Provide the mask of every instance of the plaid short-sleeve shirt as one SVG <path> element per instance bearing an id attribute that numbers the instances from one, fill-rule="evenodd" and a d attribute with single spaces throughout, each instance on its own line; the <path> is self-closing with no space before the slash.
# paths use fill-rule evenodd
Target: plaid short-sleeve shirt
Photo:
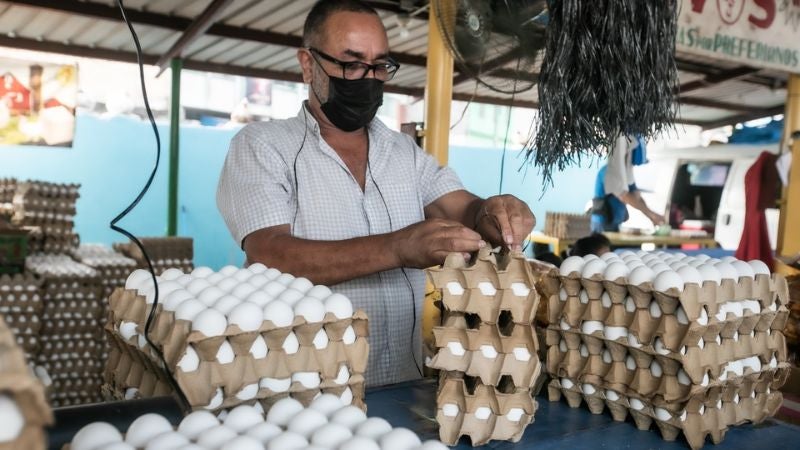
<path id="1" fill-rule="evenodd" d="M 456 174 L 450 168 L 442 167 L 414 143 L 411 137 L 392 131 L 376 118 L 369 126 L 369 158 L 364 192 L 336 152 L 321 138 L 317 121 L 304 106 L 295 118 L 248 124 L 233 139 L 222 171 L 217 192 L 217 205 L 235 240 L 239 243 L 252 232 L 277 225 L 290 224 L 293 236 L 313 240 L 342 240 L 394 231 L 425 219 L 423 208 L 443 195 L 463 188 Z M 370 353 L 366 379 L 370 386 L 400 382 L 419 377 L 418 365 L 422 363 L 420 334 L 422 304 L 424 297 L 424 276 L 421 270 L 405 269 L 410 285 L 400 268 L 366 276 L 331 286 L 332 290 L 348 296 L 356 307 L 365 310 L 369 317 Z"/>

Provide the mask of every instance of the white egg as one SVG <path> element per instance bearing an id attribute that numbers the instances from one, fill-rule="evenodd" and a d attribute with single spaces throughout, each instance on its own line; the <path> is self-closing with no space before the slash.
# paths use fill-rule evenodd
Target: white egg
<path id="1" fill-rule="evenodd" d="M 179 305 L 185 301 L 195 298 L 192 294 L 187 291 L 183 289 L 179 289 L 174 291 L 163 297 L 162 304 L 164 309 L 168 311 L 176 311 Z"/>
<path id="2" fill-rule="evenodd" d="M 218 350 L 216 356 L 216 360 L 221 364 L 228 364 L 233 362 L 235 358 L 235 354 L 233 348 L 229 342 L 226 340 L 223 341 Z"/>
<path id="3" fill-rule="evenodd" d="M 603 332 L 604 326 L 603 322 L 599 321 L 583 321 L 581 325 L 581 332 L 588 335 L 592 334 L 596 331 Z"/>
<path id="4" fill-rule="evenodd" d="M 215 304 L 216 301 L 226 295 L 226 292 L 219 288 L 215 286 L 210 286 L 202 291 L 197 295 L 197 299 L 204 304 L 209 307 Z"/>
<path id="5" fill-rule="evenodd" d="M 654 410 L 655 416 L 656 414 L 656 419 L 660 421 L 668 421 L 672 419 L 672 416 L 670 412 L 665 409 L 659 407 L 655 407 Z"/>
<path id="6" fill-rule="evenodd" d="M 195 278 L 206 278 L 215 272 L 210 267 L 200 266 L 200 267 L 196 267 L 191 273 L 191 275 Z"/>
<path id="7" fill-rule="evenodd" d="M 309 408 L 319 411 L 327 417 L 331 417 L 331 414 L 344 406 L 338 397 L 332 394 L 326 393 L 327 394 L 322 394 L 314 399 L 309 406 Z"/>
<path id="8" fill-rule="evenodd" d="M 233 308 L 228 315 L 228 323 L 231 325 L 237 325 L 242 331 L 247 332 L 255 331 L 259 329 L 263 321 L 263 313 L 260 307 L 252 303 L 244 302 Z"/>
<path id="9" fill-rule="evenodd" d="M 583 383 L 581 387 L 581 391 L 585 394 L 588 395 L 592 395 L 596 392 L 596 388 L 592 385 L 587 383 Z"/>
<path id="10" fill-rule="evenodd" d="M 180 423 L 177 430 L 191 440 L 195 440 L 203 433 L 207 430 L 220 425 L 218 420 L 210 411 L 195 411 L 186 416 Z"/>
<path id="11" fill-rule="evenodd" d="M 237 432 L 229 427 L 222 425 L 217 426 L 206 430 L 201 433 L 197 439 L 197 444 L 203 447 L 211 449 L 217 449 L 237 436 Z"/>
<path id="12" fill-rule="evenodd" d="M 313 389 L 319 387 L 320 381 L 320 374 L 317 372 L 296 372 L 291 375 L 292 382 L 298 382 L 304 387 L 308 389 Z"/>
<path id="13" fill-rule="evenodd" d="M 17 403 L 9 396 L 4 394 L 0 394 L 0 422 L 2 425 L 0 428 L 0 444 L 10 442 L 17 439 L 25 426 L 25 418 Z"/>
<path id="14" fill-rule="evenodd" d="M 223 278 L 215 285 L 222 290 L 229 293 L 239 286 L 239 283 L 235 279 L 229 278 Z"/>
<path id="15" fill-rule="evenodd" d="M 606 280 L 613 281 L 618 279 L 627 277 L 629 274 L 629 268 L 624 262 L 614 261 L 615 262 L 610 262 L 603 272 L 603 278 Z"/>
<path id="16" fill-rule="evenodd" d="M 697 269 L 704 281 L 711 281 L 720 285 L 722 277 L 720 271 L 713 265 L 704 263 L 696 268 Z"/>
<path id="17" fill-rule="evenodd" d="M 442 407 L 442 412 L 444 416 L 449 417 L 454 417 L 458 416 L 459 412 L 459 408 L 457 404 L 453 403 L 445 403 Z"/>
<path id="18" fill-rule="evenodd" d="M 348 382 L 351 375 L 349 370 L 346 364 L 340 364 L 339 370 L 335 379 L 334 378 L 334 383 L 338 385 L 343 385 Z"/>
<path id="19" fill-rule="evenodd" d="M 220 336 L 224 333 L 227 326 L 227 322 L 225 316 L 217 310 L 211 309 L 205 309 L 192 318 L 192 331 L 198 331 L 208 337 Z"/>
<path id="20" fill-rule="evenodd" d="M 265 388 L 277 393 L 284 392 L 288 391 L 291 385 L 291 378 L 285 378 L 281 379 L 273 378 L 265 378 L 260 378 L 259 384 L 260 388 Z"/>
<path id="21" fill-rule="evenodd" d="M 331 423 L 324 425 L 314 432 L 310 440 L 311 444 L 331 448 L 336 448 L 346 441 L 350 439 L 353 435 L 350 429 L 342 425 Z"/>
<path id="22" fill-rule="evenodd" d="M 684 287 L 684 283 L 682 277 L 678 273 L 668 270 L 657 274 L 653 284 L 655 290 L 661 292 L 666 292 L 673 288 L 682 291 Z"/>
<path id="23" fill-rule="evenodd" d="M 144 447 L 145 450 L 163 450 L 174 449 L 190 443 L 188 439 L 183 434 L 173 431 L 167 431 L 156 436 L 151 440 Z"/>
<path id="24" fill-rule="evenodd" d="M 281 273 L 281 274 L 274 278 L 275 281 L 288 287 L 292 282 L 295 278 L 293 275 L 286 273 Z"/>
<path id="25" fill-rule="evenodd" d="M 351 405 L 354 398 L 352 390 L 348 387 L 347 386 L 340 396 L 340 400 L 342 401 L 344 405 Z"/>
<path id="26" fill-rule="evenodd" d="M 672 269 L 667 265 L 662 263 L 658 263 L 651 266 L 652 271 L 656 274 L 656 276 L 662 272 L 667 271 L 672 271 Z"/>
<path id="27" fill-rule="evenodd" d="M 262 308 L 268 304 L 274 301 L 274 297 L 267 293 L 263 291 L 255 291 L 246 297 L 238 297 L 250 303 L 257 305 Z"/>
<path id="28" fill-rule="evenodd" d="M 305 298 L 304 294 L 294 289 L 287 289 L 275 298 L 282 301 L 292 307 L 301 300 Z"/>
<path id="29" fill-rule="evenodd" d="M 259 274 L 263 273 L 268 270 L 268 267 L 261 263 L 256 262 L 251 264 L 247 266 L 247 270 L 254 274 Z"/>
<path id="30" fill-rule="evenodd" d="M 588 262 L 584 265 L 580 275 L 584 278 L 590 278 L 596 275 L 602 276 L 607 266 L 607 263 L 601 259 L 598 258 Z"/>
<path id="31" fill-rule="evenodd" d="M 135 447 L 143 447 L 154 437 L 166 432 L 173 432 L 172 424 L 165 418 L 159 414 L 153 413 L 141 415 L 131 423 L 126 432 L 125 441 Z"/>
<path id="32" fill-rule="evenodd" d="M 246 436 L 239 436 L 224 444 L 219 450 L 263 450 L 264 448 L 263 444 L 256 438 L 244 435 Z"/>
<path id="33" fill-rule="evenodd" d="M 136 450 L 136 447 L 133 446 L 124 442 L 118 442 L 99 448 L 99 450 Z M 185 450 L 185 446 L 178 449 L 181 450 Z M 200 447 L 199 450 L 203 450 Z M 195 450 L 194 448 L 189 450 Z"/>
<path id="34" fill-rule="evenodd" d="M 653 270 L 646 266 L 641 266 L 632 270 L 628 278 L 629 283 L 637 286 L 642 284 L 646 282 L 652 282 L 655 278 L 656 274 Z"/>
<path id="35" fill-rule="evenodd" d="M 596 255 L 592 254 L 588 254 L 583 257 L 583 258 L 585 262 L 589 262 L 589 261 L 598 259 L 600 258 Z"/>
<path id="36" fill-rule="evenodd" d="M 764 275 L 770 275 L 770 270 L 768 266 L 763 261 L 759 260 L 751 260 L 746 263 L 749 264 L 755 275 L 763 274 Z"/>
<path id="37" fill-rule="evenodd" d="M 304 277 L 299 277 L 292 280 L 288 287 L 298 291 L 305 294 L 314 286 L 311 281 Z"/>
<path id="38" fill-rule="evenodd" d="M 640 400 L 635 398 L 631 398 L 629 401 L 631 406 L 633 409 L 638 411 L 644 409 L 644 403 Z"/>
<path id="39" fill-rule="evenodd" d="M 735 281 L 738 280 L 739 275 L 737 270 L 729 263 L 722 261 L 715 264 L 714 263 L 714 267 L 720 272 L 721 279 L 730 279 Z"/>
<path id="40" fill-rule="evenodd" d="M 192 280 L 189 284 L 185 286 L 186 290 L 194 295 L 198 295 L 204 290 L 212 286 L 206 279 L 199 278 Z"/>
<path id="41" fill-rule="evenodd" d="M 130 290 L 137 290 L 145 284 L 146 280 L 150 279 L 150 283 L 152 286 L 152 277 L 149 271 L 141 269 L 137 269 L 132 272 L 128 277 L 125 284 L 125 289 Z"/>
<path id="42" fill-rule="evenodd" d="M 271 321 L 277 327 L 286 327 L 292 325 L 294 314 L 291 307 L 280 301 L 273 301 L 264 306 L 262 319 Z"/>
<path id="43" fill-rule="evenodd" d="M 515 359 L 519 361 L 525 362 L 529 361 L 531 357 L 531 353 L 527 348 L 523 347 L 515 347 L 512 351 Z"/>
<path id="44" fill-rule="evenodd" d="M 355 331 L 352 326 L 348 326 L 343 334 L 342 341 L 345 345 L 349 345 L 353 344 L 356 340 L 357 336 L 355 333 Z"/>
<path id="45" fill-rule="evenodd" d="M 673 270 L 677 272 L 679 268 L 686 267 L 689 265 L 681 261 L 674 261 L 667 265 Z"/>
<path id="46" fill-rule="evenodd" d="M 363 410 L 355 406 L 349 405 L 338 410 L 331 415 L 331 423 L 341 424 L 351 430 L 355 429 L 363 423 L 367 418 Z"/>
<path id="47" fill-rule="evenodd" d="M 378 440 L 387 433 L 392 430 L 392 426 L 384 419 L 379 417 L 370 417 L 356 427 L 355 433 L 356 435 L 368 438 L 374 440 Z"/>
<path id="48" fill-rule="evenodd" d="M 127 341 L 134 336 L 136 336 L 138 333 L 136 329 L 137 325 L 135 322 L 123 321 L 120 325 L 119 329 L 119 333 L 122 338 Z"/>
<path id="49" fill-rule="evenodd" d="M 628 329 L 626 327 L 612 326 L 607 326 L 607 325 L 603 327 L 603 334 L 605 339 L 613 341 L 623 337 L 627 337 L 628 333 Z"/>
<path id="50" fill-rule="evenodd" d="M 560 383 L 563 388 L 567 389 L 571 389 L 574 385 L 574 384 L 570 379 L 564 378 L 563 377 L 560 379 Z"/>
<path id="51" fill-rule="evenodd" d="M 265 358 L 268 354 L 268 347 L 265 341 L 262 336 L 258 336 L 253 342 L 250 347 L 249 352 L 255 359 L 261 359 Z"/>
<path id="52" fill-rule="evenodd" d="M 689 323 L 687 314 L 686 313 L 682 306 L 680 306 L 676 309 L 675 314 L 676 320 L 677 320 L 679 324 L 686 325 Z"/>
<path id="53" fill-rule="evenodd" d="M 273 297 L 277 297 L 284 292 L 288 288 L 282 284 L 275 281 L 271 281 L 263 286 L 262 290 Z"/>
<path id="54" fill-rule="evenodd" d="M 755 278 L 755 273 L 752 266 L 746 262 L 737 260 L 730 263 L 738 273 L 739 278 L 745 277 L 750 278 Z"/>
<path id="55" fill-rule="evenodd" d="M 338 448 L 338 450 L 381 450 L 379 445 L 373 440 L 366 437 L 360 436 L 356 436 L 341 444 Z"/>
<path id="56" fill-rule="evenodd" d="M 166 281 L 164 282 L 160 282 L 158 286 L 159 290 L 159 298 L 160 302 L 163 302 L 164 298 L 173 292 L 179 290 L 183 290 L 183 286 L 175 281 Z M 146 299 L 146 303 L 150 304 L 154 302 L 155 290 L 147 291 Z"/>
<path id="57" fill-rule="evenodd" d="M 283 432 L 280 427 L 273 423 L 263 422 L 252 427 L 246 431 L 245 435 L 252 437 L 256 439 L 263 444 L 265 444 L 269 441 Z"/>
<path id="58" fill-rule="evenodd" d="M 70 450 L 94 450 L 114 443 L 123 442 L 122 436 L 118 430 L 110 424 L 105 422 L 95 422 L 81 428 L 74 436 L 70 445 Z M 6 423 L 4 422 L 3 428 L 6 428 Z"/>
<path id="59" fill-rule="evenodd" d="M 295 354 L 299 349 L 299 342 L 295 333 L 294 332 L 290 332 L 285 339 L 282 345 L 282 347 L 286 354 Z"/>
<path id="60" fill-rule="evenodd" d="M 462 356 L 467 352 L 461 343 L 457 341 L 451 341 L 446 344 L 449 352 L 453 355 L 458 357 Z"/>
<path id="61" fill-rule="evenodd" d="M 561 276 L 567 276 L 571 274 L 576 272 L 580 274 L 582 270 L 585 263 L 584 258 L 577 256 L 572 256 L 565 259 L 562 263 L 560 267 L 559 272 Z"/>
<path id="62" fill-rule="evenodd" d="M 493 360 L 497 357 L 498 353 L 494 346 L 485 344 L 480 346 L 480 351 L 484 358 L 491 359 Z"/>
<path id="63" fill-rule="evenodd" d="M 198 300 L 190 299 L 183 302 L 179 305 L 175 311 L 175 320 L 184 320 L 191 321 L 201 312 L 206 310 L 206 306 Z"/>
<path id="64" fill-rule="evenodd" d="M 240 299 L 231 295 L 225 295 L 217 300 L 213 305 L 213 309 L 214 309 L 227 316 L 235 307 L 242 303 Z"/>
<path id="65" fill-rule="evenodd" d="M 256 409 L 251 406 L 245 405 L 241 405 L 230 410 L 228 416 L 225 418 L 224 425 L 229 427 L 235 431 L 241 433 L 255 425 L 263 422 L 264 418 L 262 416 Z"/>
<path id="66" fill-rule="evenodd" d="M 691 283 L 699 285 L 702 285 L 703 278 L 700 272 L 695 268 L 689 265 L 681 267 L 677 270 L 678 275 L 682 278 L 685 284 Z"/>
<path id="67" fill-rule="evenodd" d="M 218 283 L 226 278 L 225 276 L 219 273 L 213 273 L 206 278 L 207 281 L 213 285 L 218 285 Z"/>
<path id="68" fill-rule="evenodd" d="M 266 285 L 272 281 L 269 278 L 263 275 L 255 275 L 247 281 L 247 284 L 251 285 L 257 289 L 260 290 Z"/>
<path id="69" fill-rule="evenodd" d="M 247 269 L 239 269 L 229 277 L 232 278 L 236 280 L 241 283 L 244 283 L 254 275 L 252 272 Z"/>
<path id="70" fill-rule="evenodd" d="M 412 431 L 406 428 L 398 427 L 383 435 L 380 440 L 381 450 L 409 450 L 422 444 L 418 436 Z"/>
<path id="71" fill-rule="evenodd" d="M 222 404 L 224 400 L 224 393 L 222 388 L 217 388 L 214 395 L 208 405 L 205 406 L 205 409 L 212 410 L 219 408 Z"/>
<path id="72" fill-rule="evenodd" d="M 337 293 L 331 295 L 324 300 L 325 311 L 333 314 L 336 318 L 341 319 L 351 318 L 353 314 L 353 306 L 350 300 L 346 296 Z"/>
<path id="73" fill-rule="evenodd" d="M 332 291 L 327 286 L 321 285 L 315 285 L 306 292 L 306 296 L 316 298 L 320 300 L 324 300 L 332 295 Z"/>
<path id="74" fill-rule="evenodd" d="M 327 348 L 329 341 L 328 336 L 324 329 L 320 329 L 316 334 L 313 340 L 313 344 L 316 350 L 321 350 Z"/>
<path id="75" fill-rule="evenodd" d="M 667 355 L 671 352 L 664 345 L 663 341 L 660 336 L 655 339 L 654 346 L 654 348 L 657 353 L 661 355 Z"/>
<path id="76" fill-rule="evenodd" d="M 222 267 L 219 272 L 224 275 L 227 276 L 231 276 L 236 273 L 239 269 L 238 267 L 232 265 L 229 265 Z"/>
<path id="77" fill-rule="evenodd" d="M 294 306 L 294 312 L 295 316 L 300 316 L 310 323 L 315 323 L 320 322 L 324 319 L 325 311 L 325 305 L 320 300 L 310 297 L 306 297 L 299 301 Z"/>
<path id="78" fill-rule="evenodd" d="M 607 252 L 600 255 L 600 258 L 610 264 L 612 260 L 619 260 L 620 258 L 618 255 L 612 252 Z"/>
<path id="79" fill-rule="evenodd" d="M 268 441 L 266 450 L 298 450 L 307 448 L 309 444 L 307 439 L 303 436 L 292 432 L 285 432 Z"/>
<path id="80" fill-rule="evenodd" d="M 295 433 L 304 437 L 310 437 L 315 430 L 328 423 L 327 417 L 320 412 L 312 409 L 304 409 L 289 420 L 287 427 L 287 431 Z"/>

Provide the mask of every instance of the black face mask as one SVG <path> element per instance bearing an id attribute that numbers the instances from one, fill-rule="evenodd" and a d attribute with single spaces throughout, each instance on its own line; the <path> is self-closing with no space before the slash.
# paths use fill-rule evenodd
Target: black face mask
<path id="1" fill-rule="evenodd" d="M 367 125 L 374 117 L 378 109 L 382 104 L 383 94 L 383 81 L 372 78 L 367 78 L 356 80 L 349 80 L 329 76 L 329 88 L 328 99 L 320 108 L 332 124 L 343 131 L 350 132 L 357 130 Z"/>

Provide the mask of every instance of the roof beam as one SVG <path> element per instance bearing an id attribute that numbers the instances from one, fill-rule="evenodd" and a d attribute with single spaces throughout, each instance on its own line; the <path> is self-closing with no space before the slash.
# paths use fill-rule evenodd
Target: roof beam
<path id="1" fill-rule="evenodd" d="M 683 84 L 676 89 L 676 94 L 681 94 L 708 87 L 725 82 L 735 80 L 758 73 L 760 69 L 744 66 L 724 71 L 718 74 L 708 74 L 702 79 L 689 82 Z"/>
<path id="2" fill-rule="evenodd" d="M 158 76 L 165 71 L 167 66 L 173 58 L 178 58 L 182 56 L 183 51 L 205 33 L 219 18 L 221 14 L 234 0 L 213 0 L 200 15 L 185 30 L 180 37 L 170 48 L 165 54 L 160 57 L 156 64 L 159 68 Z"/>
<path id="3" fill-rule="evenodd" d="M 718 109 L 722 110 L 745 113 L 751 113 L 765 110 L 765 108 L 754 107 L 743 103 L 733 103 L 695 97 L 682 96 L 677 98 L 677 102 L 683 105 L 687 105 Z"/>
<path id="4" fill-rule="evenodd" d="M 503 66 L 511 62 L 519 57 L 521 50 L 519 47 L 515 47 L 515 48 L 502 55 L 490 60 L 478 66 L 463 65 L 469 70 L 463 71 L 453 79 L 453 87 L 474 78 L 472 74 L 477 73 L 479 74 L 486 73 Z"/>
<path id="5" fill-rule="evenodd" d="M 717 76 L 724 71 L 712 66 L 685 59 L 678 55 L 675 58 L 678 70 L 710 76 Z M 742 81 L 749 83 L 767 87 L 773 89 L 785 87 L 786 82 L 782 80 L 764 75 L 750 74 L 741 78 Z"/>
<path id="6" fill-rule="evenodd" d="M 772 107 L 760 109 L 756 111 L 732 116 L 712 121 L 703 121 L 701 126 L 705 129 L 710 129 L 719 128 L 728 125 L 732 125 L 771 116 L 782 114 L 785 112 L 785 105 L 780 105 Z"/>

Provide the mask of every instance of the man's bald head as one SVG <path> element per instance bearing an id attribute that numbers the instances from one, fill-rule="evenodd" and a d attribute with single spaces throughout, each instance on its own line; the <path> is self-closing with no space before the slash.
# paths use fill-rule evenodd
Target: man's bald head
<path id="1" fill-rule="evenodd" d="M 357 0 L 319 0 L 312 8 L 309 12 L 304 24 L 303 35 L 303 47 L 318 47 L 320 44 L 319 40 L 323 33 L 324 25 L 327 19 L 336 12 L 354 12 L 370 14 L 379 17 L 376 11 L 371 7 Z"/>

